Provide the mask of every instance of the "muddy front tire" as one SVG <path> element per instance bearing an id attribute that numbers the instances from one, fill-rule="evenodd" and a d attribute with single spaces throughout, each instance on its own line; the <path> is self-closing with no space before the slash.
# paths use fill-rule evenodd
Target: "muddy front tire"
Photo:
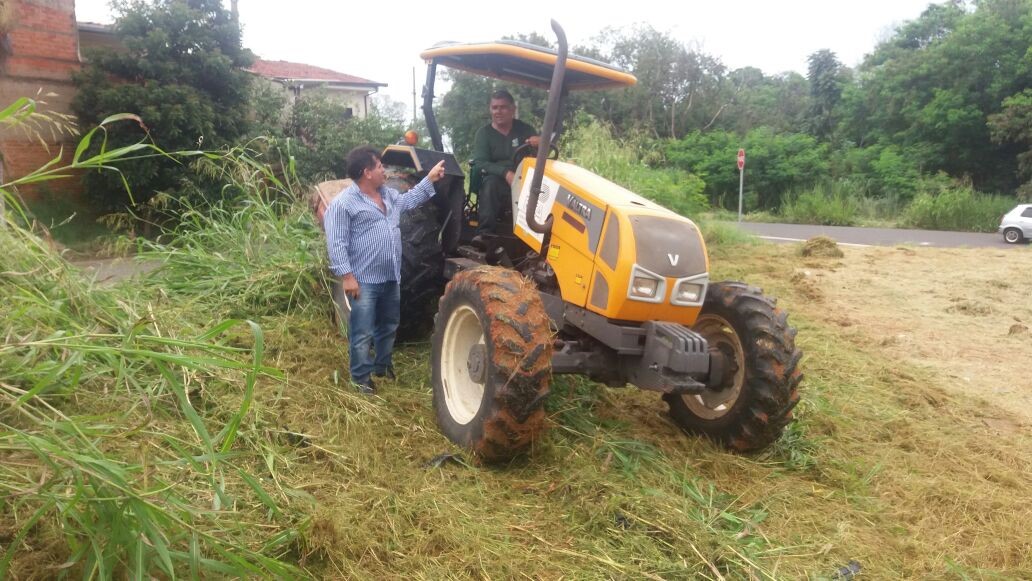
<path id="1" fill-rule="evenodd" d="M 552 338 L 547 315 L 534 286 L 513 270 L 491 267 L 481 267 L 457 274 L 448 285 L 440 301 L 432 342 L 433 405 L 440 430 L 452 441 L 472 451 L 479 460 L 491 463 L 506 461 L 527 450 L 543 433 L 545 426 L 544 402 L 548 394 L 551 375 Z"/>
<path id="2" fill-rule="evenodd" d="M 721 390 L 708 391 L 700 395 L 664 396 L 670 407 L 670 416 L 686 432 L 703 435 L 724 446 L 742 452 L 762 449 L 778 439 L 784 428 L 792 419 L 792 410 L 799 401 L 798 386 L 802 377 L 798 364 L 803 354 L 794 345 L 795 330 L 787 325 L 787 315 L 757 288 L 734 282 L 720 282 L 709 285 L 702 311 L 693 329 L 704 336 L 711 347 L 720 350 L 728 360 L 728 371 Z"/>

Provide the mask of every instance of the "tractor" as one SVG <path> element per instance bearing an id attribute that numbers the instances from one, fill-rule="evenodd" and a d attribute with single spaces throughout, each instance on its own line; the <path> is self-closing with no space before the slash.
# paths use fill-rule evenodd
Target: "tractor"
<path id="1" fill-rule="evenodd" d="M 428 64 L 423 94 L 423 109 L 433 149 L 404 144 L 387 146 L 382 155 L 383 164 L 400 168 L 390 185 L 404 191 L 440 160 L 446 160 L 446 176 L 436 184 L 437 194 L 424 206 L 403 216 L 402 321 L 398 340 L 423 339 L 432 332 L 432 399 L 438 426 L 447 437 L 485 462 L 504 462 L 528 450 L 545 431 L 545 405 L 553 374 L 580 374 L 611 387 L 633 386 L 662 394 L 672 419 L 685 432 L 702 435 L 734 451 L 747 452 L 764 448 L 779 438 L 799 399 L 801 352 L 795 347 L 795 330 L 787 325 L 787 314 L 757 288 L 738 282 L 711 282 L 705 240 L 694 222 L 585 169 L 558 159 L 564 106 L 570 91 L 613 89 L 636 84 L 634 76 L 611 65 L 569 53 L 564 30 L 552 20 L 559 47 L 553 50 L 514 41 L 438 44 L 420 54 Z M 500 235 L 476 236 L 477 198 L 464 190 L 465 174 L 454 156 L 445 152 L 433 109 L 436 68 L 445 67 L 548 90 L 548 100 L 538 148 L 522 147 L 515 152 L 516 176 L 512 184 L 511 224 Z M 338 291 L 335 301 L 346 322 L 346 298 Z"/>

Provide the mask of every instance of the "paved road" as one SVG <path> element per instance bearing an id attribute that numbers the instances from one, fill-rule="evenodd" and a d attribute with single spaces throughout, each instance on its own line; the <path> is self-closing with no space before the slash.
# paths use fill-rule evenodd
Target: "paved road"
<path id="1" fill-rule="evenodd" d="M 818 235 L 826 235 L 833 238 L 841 244 L 865 246 L 890 246 L 902 244 L 935 247 L 962 247 L 1027 248 L 1027 244 L 1009 245 L 1004 242 L 1001 235 L 981 233 L 915 230 L 783 224 L 742 222 L 739 227 L 766 240 L 789 243 L 802 241 Z"/>

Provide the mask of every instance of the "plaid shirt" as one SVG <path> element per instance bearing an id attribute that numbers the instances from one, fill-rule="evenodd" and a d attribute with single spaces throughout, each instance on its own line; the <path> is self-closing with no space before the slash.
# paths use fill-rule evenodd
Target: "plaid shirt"
<path id="1" fill-rule="evenodd" d="M 330 268 L 335 275 L 342 276 L 353 273 L 359 283 L 381 283 L 391 281 L 400 281 L 400 271 L 402 247 L 399 223 L 403 213 L 428 201 L 435 193 L 433 183 L 425 177 L 420 183 L 404 194 L 388 187 L 381 187 L 379 191 L 386 208 L 386 214 L 354 185 L 347 188 L 331 202 L 325 216 L 325 227 Z"/>

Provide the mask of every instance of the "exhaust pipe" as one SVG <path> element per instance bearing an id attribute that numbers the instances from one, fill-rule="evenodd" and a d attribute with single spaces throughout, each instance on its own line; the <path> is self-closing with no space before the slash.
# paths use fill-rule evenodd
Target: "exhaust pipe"
<path id="1" fill-rule="evenodd" d="M 543 128 L 541 133 L 534 173 L 531 184 L 530 196 L 526 210 L 526 221 L 528 225 L 534 232 L 545 235 L 549 233 L 551 229 L 553 217 L 549 214 L 544 223 L 538 222 L 535 215 L 538 203 L 547 157 L 552 145 L 552 140 L 562 94 L 568 50 L 566 35 L 561 26 L 553 19 L 550 24 L 557 37 L 558 43 L 558 52 L 549 91 L 549 98 Z"/>

